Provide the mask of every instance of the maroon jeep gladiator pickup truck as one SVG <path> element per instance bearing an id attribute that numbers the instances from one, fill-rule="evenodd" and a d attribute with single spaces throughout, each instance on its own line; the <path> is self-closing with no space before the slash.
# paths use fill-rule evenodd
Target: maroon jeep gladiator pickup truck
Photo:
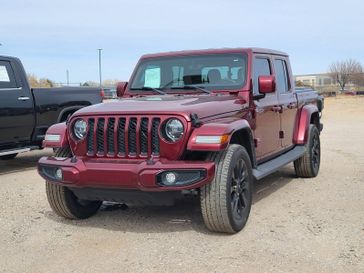
<path id="1" fill-rule="evenodd" d="M 139 61 L 128 83 L 119 83 L 117 91 L 121 100 L 87 107 L 75 112 L 67 122 L 54 125 L 48 130 L 44 143 L 45 147 L 57 148 L 55 156 L 44 157 L 39 160 L 38 171 L 46 181 L 46 193 L 51 207 L 58 215 L 71 219 L 88 218 L 97 212 L 103 201 L 121 202 L 127 204 L 170 204 L 183 193 L 190 192 L 199 194 L 203 219 L 208 229 L 217 232 L 236 233 L 245 226 L 251 209 L 253 181 L 259 180 L 293 161 L 297 177 L 314 177 L 318 174 L 320 163 L 320 132 L 323 127 L 319 120 L 323 105 L 315 91 L 296 92 L 288 55 L 278 51 L 254 48 L 236 48 L 173 52 L 145 55 Z"/>

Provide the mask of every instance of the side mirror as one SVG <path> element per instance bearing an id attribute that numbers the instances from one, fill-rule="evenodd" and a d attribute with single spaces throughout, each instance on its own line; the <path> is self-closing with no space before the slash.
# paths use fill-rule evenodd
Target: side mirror
<path id="1" fill-rule="evenodd" d="M 269 93 L 274 93 L 276 88 L 275 77 L 270 75 L 268 76 L 259 76 L 258 80 L 259 92 L 260 93 L 264 94 Z"/>
<path id="2" fill-rule="evenodd" d="M 117 85 L 117 97 L 121 98 L 121 96 L 122 98 L 126 90 L 126 88 L 128 84 L 128 82 L 119 82 Z"/>

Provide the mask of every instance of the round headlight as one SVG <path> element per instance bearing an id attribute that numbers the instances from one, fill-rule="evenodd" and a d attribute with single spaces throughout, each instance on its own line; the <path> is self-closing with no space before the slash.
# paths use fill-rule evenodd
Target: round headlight
<path id="1" fill-rule="evenodd" d="M 74 127 L 73 129 L 75 137 L 80 140 L 86 137 L 87 131 L 87 124 L 84 120 L 80 119 L 79 119 L 74 123 Z"/>
<path id="2" fill-rule="evenodd" d="M 168 140 L 175 142 L 179 140 L 183 135 L 184 131 L 184 127 L 181 121 L 177 119 L 173 118 L 167 121 L 165 125 L 165 134 Z"/>

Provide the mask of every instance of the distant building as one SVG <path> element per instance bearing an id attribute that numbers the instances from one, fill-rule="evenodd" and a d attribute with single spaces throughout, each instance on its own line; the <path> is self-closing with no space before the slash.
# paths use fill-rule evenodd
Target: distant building
<path id="1" fill-rule="evenodd" d="M 304 85 L 313 87 L 315 89 L 323 89 L 327 87 L 334 87 L 336 86 L 336 82 L 329 74 L 323 73 L 321 74 L 313 74 L 301 75 L 297 75 L 295 76 L 295 80 L 296 82 L 300 82 Z"/>

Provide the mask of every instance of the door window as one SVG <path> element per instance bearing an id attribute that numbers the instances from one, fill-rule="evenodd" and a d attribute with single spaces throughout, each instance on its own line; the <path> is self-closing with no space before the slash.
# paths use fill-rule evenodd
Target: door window
<path id="1" fill-rule="evenodd" d="M 256 58 L 254 62 L 253 81 L 253 92 L 254 94 L 258 94 L 259 92 L 258 88 L 259 88 L 258 84 L 258 80 L 259 76 L 264 76 L 271 75 L 271 72 L 269 59 L 265 58 Z"/>
<path id="2" fill-rule="evenodd" d="M 286 62 L 284 60 L 276 59 L 278 60 L 274 60 L 275 73 L 277 89 L 279 92 L 280 93 L 285 93 L 289 91 L 289 84 L 287 70 Z"/>
<path id="3" fill-rule="evenodd" d="M 9 62 L 4 61 L 0 61 L 0 88 L 15 88 L 17 87 L 13 71 Z"/>

